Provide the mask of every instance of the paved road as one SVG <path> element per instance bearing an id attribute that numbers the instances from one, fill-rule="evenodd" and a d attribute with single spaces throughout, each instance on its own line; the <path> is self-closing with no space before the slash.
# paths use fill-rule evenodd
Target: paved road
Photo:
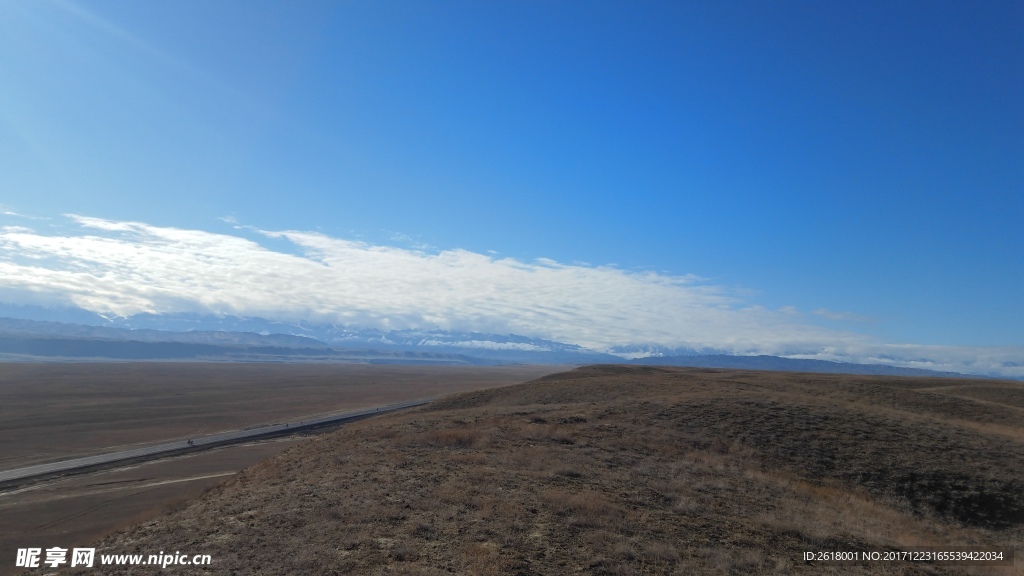
<path id="1" fill-rule="evenodd" d="M 300 421 L 283 423 L 221 433 L 128 450 L 3 471 L 0 471 L 0 484 L 10 484 L 21 480 L 79 470 L 127 460 L 159 456 L 164 454 L 194 450 L 255 439 L 261 437 L 277 435 L 367 417 L 373 415 L 426 404 L 430 400 L 415 400 L 413 401 L 341 413 L 334 413 Z"/>

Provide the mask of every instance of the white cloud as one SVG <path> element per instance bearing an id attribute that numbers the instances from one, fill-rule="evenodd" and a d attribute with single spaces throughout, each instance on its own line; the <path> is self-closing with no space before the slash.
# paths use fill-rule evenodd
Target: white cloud
<path id="1" fill-rule="evenodd" d="M 476 340 L 469 340 L 452 342 L 434 339 L 426 339 L 418 343 L 421 345 L 428 346 L 454 346 L 468 348 L 477 348 L 495 350 L 511 350 L 541 352 L 552 351 L 549 347 L 523 342 L 499 342 Z"/>
<path id="2" fill-rule="evenodd" d="M 791 357 L 872 364 L 880 364 L 973 374 L 996 375 L 1014 378 L 1024 378 L 1024 346 L 952 346 L 905 344 L 888 344 L 876 342 L 848 343 L 848 344 L 824 348 L 815 354 L 796 354 Z"/>
<path id="3" fill-rule="evenodd" d="M 0 228 L 0 300 L 18 303 L 70 304 L 107 315 L 126 316 L 139 313 L 208 312 L 284 320 L 329 322 L 383 329 L 446 329 L 532 336 L 604 350 L 616 345 L 638 344 L 727 350 L 741 354 L 773 354 L 853 361 L 877 361 L 890 364 L 922 365 L 951 370 L 996 370 L 1008 375 L 1024 375 L 1024 368 L 1005 366 L 1024 357 L 1020 349 L 906 348 L 886 346 L 867 336 L 803 324 L 795 307 L 773 310 L 748 303 L 722 287 L 707 284 L 697 276 L 672 276 L 650 272 L 630 272 L 612 267 L 563 264 L 543 258 L 527 262 L 455 249 L 431 252 L 375 245 L 303 231 L 256 231 L 264 237 L 292 242 L 298 254 L 279 252 L 240 236 L 68 215 L 79 226 L 73 233 L 45 234 L 21 227 Z"/>
<path id="4" fill-rule="evenodd" d="M 4 204 L 0 204 L 0 216 L 16 217 L 16 218 L 32 220 L 50 220 L 46 217 L 40 217 L 23 214 L 16 211 L 12 208 Z"/>

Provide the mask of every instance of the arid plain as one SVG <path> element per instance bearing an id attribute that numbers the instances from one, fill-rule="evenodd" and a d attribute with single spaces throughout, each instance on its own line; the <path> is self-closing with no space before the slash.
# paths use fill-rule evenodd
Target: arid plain
<path id="1" fill-rule="evenodd" d="M 351 364 L 124 363 L 74 364 L 0 364 L 0 470 L 131 448 L 159 442 L 301 418 L 305 416 L 519 383 L 562 368 L 546 366 L 482 367 L 407 366 Z M 119 466 L 88 474 L 48 480 L 0 490 L 0 574 L 12 572 L 17 547 L 79 546 L 117 528 L 170 510 L 231 475 L 308 438 L 300 436 L 229 446 L 162 460 Z"/>
<path id="2" fill-rule="evenodd" d="M 1024 384 L 1012 381 L 802 374 L 701 369 L 595 366 L 549 375 L 528 383 L 454 395 L 427 406 L 358 422 L 296 446 L 224 480 L 208 492 L 174 510 L 108 536 L 96 545 L 105 552 L 151 554 L 165 549 L 212 555 L 209 568 L 175 567 L 185 574 L 1022 574 L 1021 561 L 1002 567 L 869 560 L 846 564 L 804 560 L 806 551 L 899 551 L 918 546 L 1002 547 L 1021 554 L 1024 530 Z M 151 574 L 151 567 L 101 569 L 111 574 Z"/>

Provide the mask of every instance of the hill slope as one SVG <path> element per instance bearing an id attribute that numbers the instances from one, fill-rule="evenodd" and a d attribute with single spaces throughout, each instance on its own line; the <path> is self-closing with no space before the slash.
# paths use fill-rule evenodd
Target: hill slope
<path id="1" fill-rule="evenodd" d="M 632 360 L 632 364 L 647 365 L 756 370 L 788 371 L 839 374 L 940 377 L 971 377 L 964 374 L 923 369 L 908 368 L 877 364 L 863 364 L 807 359 L 796 359 L 767 355 L 745 356 L 719 354 L 707 355 L 701 354 L 684 356 L 654 356 Z"/>
<path id="2" fill-rule="evenodd" d="M 98 545 L 103 552 L 146 554 L 168 549 L 214 557 L 209 573 L 282 574 L 465 574 L 919 573 L 964 574 L 964 567 L 902 563 L 804 563 L 802 552 L 830 550 L 891 550 L 918 545 L 1022 546 L 1024 528 L 1024 385 L 1017 382 L 802 374 L 597 365 L 515 386 L 452 396 L 421 409 L 359 423 L 297 447 L 241 473 L 180 511 L 112 535 Z M 1019 565 L 996 573 L 1020 574 Z M 179 574 L 208 572 L 175 567 Z"/>

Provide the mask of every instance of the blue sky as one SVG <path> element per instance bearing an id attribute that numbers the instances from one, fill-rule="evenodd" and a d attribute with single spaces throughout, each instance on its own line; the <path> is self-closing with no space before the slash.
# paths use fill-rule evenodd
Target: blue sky
<path id="1" fill-rule="evenodd" d="M 7 301 L 94 302 L 64 283 L 43 286 L 33 273 L 114 265 L 43 250 L 27 263 L 27 237 L 79 239 L 102 232 L 128 244 L 166 237 L 153 230 L 188 230 L 248 240 L 269 250 L 307 256 L 311 245 L 280 234 L 288 230 L 420 255 L 473 254 L 531 265 L 544 258 L 579 272 L 616 270 L 637 281 L 646 273 L 718 296 L 679 309 L 762 310 L 788 320 L 765 324 L 763 335 L 788 322 L 806 326 L 808 343 L 827 331 L 886 344 L 1024 347 L 1024 6 L 1018 2 L 320 2 L 0 2 L 0 211 L 21 236 L 6 239 Z M 123 294 L 106 296 L 106 308 L 130 310 Z M 420 316 L 441 325 L 461 323 L 433 310 Z M 549 326 L 538 335 L 576 334 L 564 326 Z M 741 315 L 718 326 L 759 325 Z M 499 325 L 508 309 L 495 308 L 489 325 Z M 231 301 L 230 312 L 245 313 L 242 301 Z M 128 233 L 116 223 L 146 225 Z M 684 325 L 689 316 L 666 314 Z"/>

